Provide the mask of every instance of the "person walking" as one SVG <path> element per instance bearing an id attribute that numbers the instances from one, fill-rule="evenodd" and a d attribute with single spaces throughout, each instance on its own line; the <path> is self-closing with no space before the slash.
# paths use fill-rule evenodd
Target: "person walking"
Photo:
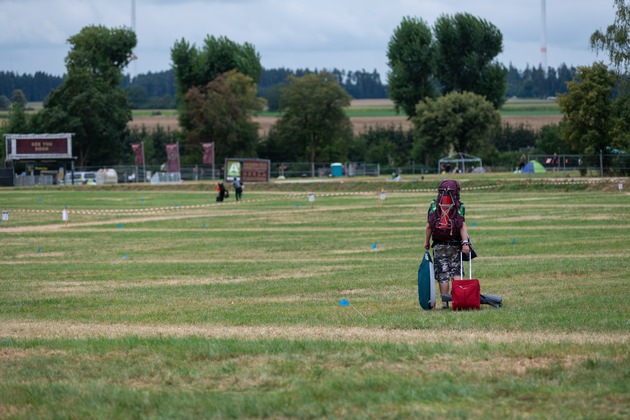
<path id="1" fill-rule="evenodd" d="M 233 183 L 233 184 L 235 191 L 235 197 L 237 202 L 242 200 L 242 196 L 243 188 L 243 184 L 240 178 L 236 178 Z"/>
<path id="2" fill-rule="evenodd" d="M 433 254 L 435 278 L 439 284 L 440 294 L 449 294 L 450 281 L 461 279 L 463 270 L 459 252 L 470 253 L 470 244 L 464 215 L 465 211 L 464 206 L 459 197 L 460 189 L 459 182 L 452 180 L 443 180 L 439 187 L 437 199 L 432 201 L 428 213 L 428 219 L 425 229 L 425 242 L 424 247 L 427 251 L 433 246 Z M 448 308 L 448 302 L 442 302 L 442 308 Z"/>

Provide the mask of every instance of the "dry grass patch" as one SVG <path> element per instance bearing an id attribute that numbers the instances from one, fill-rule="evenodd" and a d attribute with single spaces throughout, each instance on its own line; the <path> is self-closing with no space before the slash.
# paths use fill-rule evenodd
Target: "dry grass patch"
<path id="1" fill-rule="evenodd" d="M 448 342 L 454 344 L 486 343 L 493 344 L 518 344 L 539 345 L 547 343 L 556 344 L 563 343 L 585 345 L 607 344 L 630 345 L 630 333 L 599 333 L 518 331 L 508 332 L 461 330 L 445 329 L 439 331 L 433 330 L 409 330 L 351 327 L 346 328 L 338 327 L 280 326 L 271 325 L 257 326 L 189 325 L 157 325 L 105 324 L 53 321 L 32 322 L 24 321 L 5 321 L 0 327 L 0 336 L 24 339 L 43 339 L 58 338 L 83 339 L 92 337 L 119 338 L 128 336 L 149 337 L 188 337 L 195 336 L 211 338 L 231 338 L 247 340 L 270 339 L 313 340 L 313 339 L 352 342 L 405 343 L 414 344 L 431 342 L 436 343 Z"/>

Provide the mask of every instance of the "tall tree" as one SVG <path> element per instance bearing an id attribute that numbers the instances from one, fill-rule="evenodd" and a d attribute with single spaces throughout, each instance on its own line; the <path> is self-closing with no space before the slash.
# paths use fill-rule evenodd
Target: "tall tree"
<path id="1" fill-rule="evenodd" d="M 308 74 L 302 77 L 289 76 L 287 87 L 282 89 L 280 104 L 281 117 L 273 128 L 274 133 L 270 133 L 270 137 L 275 135 L 285 140 L 311 162 L 311 173 L 315 177 L 315 163 L 326 148 L 347 143 L 352 137 L 352 129 L 350 121 L 344 110 L 351 103 L 351 98 L 339 84 L 336 77 L 325 71 L 318 74 Z M 329 155 L 328 158 L 336 158 Z"/>
<path id="2" fill-rule="evenodd" d="M 171 50 L 171 57 L 175 74 L 178 98 L 183 97 L 191 88 L 205 86 L 221 74 L 231 70 L 235 70 L 251 78 L 255 83 L 259 83 L 262 73 L 262 68 L 259 55 L 252 44 L 247 43 L 241 44 L 236 43 L 225 37 L 207 36 L 202 48 L 198 48 L 183 39 L 175 43 Z"/>
<path id="3" fill-rule="evenodd" d="M 80 33 L 69 38 L 71 48 L 66 58 L 67 74 L 63 84 L 52 92 L 45 103 L 41 118 L 41 130 L 56 132 L 73 132 L 73 152 L 78 153 L 80 166 L 109 164 L 119 162 L 128 133 L 127 124 L 131 119 L 131 110 L 124 91 L 119 87 L 122 77 L 122 71 L 132 59 L 132 51 L 136 44 L 136 34 L 127 28 L 111 29 L 101 26 L 89 26 L 82 29 Z"/>
<path id="4" fill-rule="evenodd" d="M 256 85 L 262 76 L 262 68 L 259 55 L 251 44 L 247 43 L 240 45 L 224 37 L 209 36 L 205 40 L 203 48 L 199 49 L 183 39 L 176 42 L 171 50 L 177 97 L 179 101 L 179 122 L 184 131 L 187 147 L 184 151 L 185 159 L 198 159 L 199 141 L 217 141 L 217 152 L 219 157 L 226 153 L 225 157 L 251 156 L 255 150 L 255 144 L 258 140 L 256 126 L 252 121 L 252 116 L 262 108 L 256 98 Z"/>
<path id="5" fill-rule="evenodd" d="M 425 165 L 436 162 L 444 155 L 450 152 L 477 153 L 488 148 L 492 133 L 500 126 L 500 115 L 493 105 L 482 96 L 469 92 L 452 92 L 444 96 L 434 99 L 426 99 L 417 105 L 417 115 L 412 120 L 415 129 L 414 142 L 414 157 L 420 162 L 424 156 Z"/>
<path id="6" fill-rule="evenodd" d="M 443 15 L 438 18 L 434 27 L 437 60 L 436 77 L 442 86 L 444 93 L 453 92 L 472 92 L 483 96 L 497 108 L 501 106 L 505 100 L 507 69 L 496 61 L 497 55 L 502 52 L 503 37 L 499 29 L 489 22 L 467 13 L 458 13 L 453 16 Z"/>
<path id="7" fill-rule="evenodd" d="M 401 108 L 410 118 L 416 114 L 416 105 L 425 98 L 430 98 L 436 96 L 436 90 L 432 78 L 435 68 L 433 38 L 430 28 L 423 20 L 406 16 L 395 30 L 389 42 L 387 54 L 390 71 L 388 75 L 389 94 L 399 112 Z"/>
<path id="8" fill-rule="evenodd" d="M 233 70 L 217 77 L 202 88 L 192 87 L 183 99 L 188 117 L 186 121 L 189 125 L 185 127 L 186 135 L 183 161 L 191 163 L 198 162 L 201 155 L 201 142 L 215 141 L 216 158 L 219 162 L 229 157 L 255 157 L 258 140 L 258 124 L 252 121 L 252 117 L 263 108 L 263 100 L 256 97 L 256 87 L 251 78 Z"/>
<path id="9" fill-rule="evenodd" d="M 627 132 L 628 122 L 624 116 L 619 114 L 613 93 L 617 85 L 618 79 L 614 72 L 601 62 L 597 62 L 590 67 L 578 67 L 578 72 L 575 79 L 568 83 L 568 92 L 559 96 L 558 101 L 560 107 L 564 114 L 562 129 L 563 134 L 574 150 L 579 153 L 595 154 L 605 150 L 608 146 L 624 150 L 628 145 L 628 137 Z"/>
<path id="10" fill-rule="evenodd" d="M 622 72 L 626 72 L 630 66 L 630 4 L 623 0 L 613 0 L 614 5 L 617 9 L 614 23 L 608 26 L 605 32 L 598 30 L 592 34 L 590 39 L 591 47 L 596 51 L 608 51 L 610 61 L 616 68 Z"/>
<path id="11" fill-rule="evenodd" d="M 18 101 L 13 101 L 11 104 L 7 122 L 2 128 L 5 133 L 9 134 L 24 134 L 29 133 L 31 130 L 32 132 L 28 116 L 25 111 L 24 105 L 23 105 Z"/>

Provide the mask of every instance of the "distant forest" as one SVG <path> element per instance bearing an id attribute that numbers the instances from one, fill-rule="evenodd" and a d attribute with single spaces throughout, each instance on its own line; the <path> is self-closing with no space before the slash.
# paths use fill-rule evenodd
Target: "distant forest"
<path id="1" fill-rule="evenodd" d="M 524 98 L 547 98 L 566 92 L 566 83 L 572 80 L 577 71 L 575 67 L 568 67 L 563 64 L 558 69 L 550 68 L 546 74 L 540 66 L 521 71 L 510 65 L 508 69 L 506 96 Z M 175 78 L 172 70 L 142 74 L 131 80 L 130 76 L 125 76 L 121 86 L 127 91 L 129 100 L 135 109 L 175 109 Z M 13 94 L 16 90 L 21 90 L 28 102 L 42 102 L 49 93 L 63 82 L 63 77 L 50 75 L 40 72 L 31 75 L 0 71 L 0 108 L 8 108 Z M 328 71 L 337 77 L 342 87 L 355 99 L 388 98 L 386 82 L 376 70 L 369 72 L 364 70 L 352 71 L 333 69 Z M 299 77 L 318 70 L 301 69 L 295 70 L 282 68 L 278 69 L 264 69 L 258 88 L 259 95 L 267 100 L 270 110 L 278 110 L 279 88 L 285 83 L 287 76 L 292 75 Z"/>

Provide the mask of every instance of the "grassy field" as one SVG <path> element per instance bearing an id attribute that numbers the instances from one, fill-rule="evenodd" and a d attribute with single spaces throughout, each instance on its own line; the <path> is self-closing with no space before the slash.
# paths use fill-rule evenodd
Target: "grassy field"
<path id="1" fill-rule="evenodd" d="M 630 181 L 621 193 L 614 182 L 587 183 L 539 178 L 529 180 L 481 178 L 471 181 L 461 178 L 469 230 L 479 256 L 472 268 L 485 293 L 503 295 L 505 306 L 470 312 L 421 311 L 417 298 L 417 270 L 421 256 L 426 209 L 439 179 L 430 177 L 422 183 L 369 180 L 247 186 L 242 203 L 215 203 L 211 185 L 199 183 L 165 188 L 142 186 L 0 189 L 0 207 L 9 211 L 9 221 L 0 223 L 0 418 L 621 418 L 630 417 L 630 335 L 628 238 L 630 234 Z M 387 198 L 379 207 L 376 190 L 387 187 Z M 61 208 L 70 209 L 70 223 L 61 223 Z M 314 205 L 308 204 L 308 191 L 316 193 Z M 352 306 L 339 305 L 346 298 Z"/>

